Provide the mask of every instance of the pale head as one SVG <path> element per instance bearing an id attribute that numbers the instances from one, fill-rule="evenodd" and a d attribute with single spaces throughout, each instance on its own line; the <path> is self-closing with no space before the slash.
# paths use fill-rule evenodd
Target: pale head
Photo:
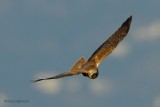
<path id="1" fill-rule="evenodd" d="M 99 73 L 98 70 L 99 69 L 93 69 L 89 70 L 89 75 L 88 76 L 89 78 L 93 79 L 97 78 Z"/>

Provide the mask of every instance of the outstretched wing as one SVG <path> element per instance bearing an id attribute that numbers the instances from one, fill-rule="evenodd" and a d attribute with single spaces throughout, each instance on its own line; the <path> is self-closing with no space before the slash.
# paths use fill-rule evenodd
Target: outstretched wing
<path id="1" fill-rule="evenodd" d="M 81 73 L 82 73 L 86 72 L 82 70 L 81 67 L 83 65 L 87 62 L 86 61 L 84 57 L 81 57 L 80 59 L 75 62 L 75 65 L 74 63 L 69 72 L 65 72 L 52 77 L 43 79 L 39 79 L 32 81 L 35 82 L 42 81 L 43 80 L 56 79 L 69 76 L 77 75 Z"/>
<path id="2" fill-rule="evenodd" d="M 35 83 L 36 82 L 44 80 L 56 79 L 60 78 L 74 75 L 73 73 L 69 72 L 66 72 L 59 74 L 52 77 L 47 78 L 43 79 L 39 79 L 31 81 Z"/>
<path id="3" fill-rule="evenodd" d="M 114 49 L 116 48 L 120 41 L 124 40 L 123 39 L 127 34 L 130 28 L 130 25 L 132 20 L 132 16 L 130 16 L 121 26 L 118 30 L 103 43 L 92 55 L 89 59 L 87 63 L 91 63 L 96 65 L 98 67 L 102 60 L 110 54 L 111 54 Z"/>

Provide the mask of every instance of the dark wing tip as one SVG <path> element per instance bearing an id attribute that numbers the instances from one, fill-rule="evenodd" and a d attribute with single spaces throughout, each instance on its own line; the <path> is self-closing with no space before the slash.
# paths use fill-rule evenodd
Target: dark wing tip
<path id="1" fill-rule="evenodd" d="M 132 15 L 129 17 L 128 18 L 121 26 L 124 26 L 129 27 L 131 23 L 132 19 Z"/>
<path id="2" fill-rule="evenodd" d="M 44 80 L 45 79 L 40 79 L 36 80 L 31 80 L 32 84 L 33 83 Z"/>

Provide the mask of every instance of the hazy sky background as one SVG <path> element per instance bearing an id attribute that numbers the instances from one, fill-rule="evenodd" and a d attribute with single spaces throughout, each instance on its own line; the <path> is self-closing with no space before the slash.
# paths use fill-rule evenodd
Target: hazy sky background
<path id="1" fill-rule="evenodd" d="M 160 107 L 160 26 L 160 5 L 160 0 L 78 0 L 0 0 L 0 107 L 119 107 Z M 114 52 L 101 63 L 98 69 L 100 73 L 98 79 L 93 80 L 86 78 L 81 75 L 57 80 L 46 81 L 33 84 L 29 81 L 36 78 L 51 76 L 68 70 L 73 63 L 82 56 L 84 56 L 88 59 L 93 52 L 113 33 L 117 30 L 117 28 L 132 14 L 133 19 L 130 31 L 127 36 Z M 3 102 L 7 100 L 11 102 Z"/>

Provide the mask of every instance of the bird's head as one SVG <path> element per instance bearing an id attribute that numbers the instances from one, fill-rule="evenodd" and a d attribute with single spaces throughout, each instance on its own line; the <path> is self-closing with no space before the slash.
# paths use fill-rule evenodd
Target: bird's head
<path id="1" fill-rule="evenodd" d="M 97 78 L 99 73 L 98 70 L 99 69 L 93 69 L 89 70 L 89 72 L 88 77 L 92 79 L 93 79 Z"/>

